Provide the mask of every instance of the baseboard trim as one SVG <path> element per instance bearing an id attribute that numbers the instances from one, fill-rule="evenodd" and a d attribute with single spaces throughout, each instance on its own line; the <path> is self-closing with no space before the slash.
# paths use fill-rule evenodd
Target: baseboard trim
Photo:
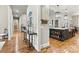
<path id="1" fill-rule="evenodd" d="M 44 43 L 46 44 L 42 44 L 40 47 L 42 48 L 40 49 L 44 48 L 49 47 L 49 43 Z"/>

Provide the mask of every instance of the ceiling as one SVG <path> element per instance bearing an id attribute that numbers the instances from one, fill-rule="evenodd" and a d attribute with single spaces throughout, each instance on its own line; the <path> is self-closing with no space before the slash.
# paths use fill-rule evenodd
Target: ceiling
<path id="1" fill-rule="evenodd" d="M 73 15 L 79 15 L 79 5 L 59 5 L 58 9 L 57 6 L 58 5 L 51 5 L 49 6 L 51 10 L 55 11 L 55 12 L 59 10 L 59 11 L 64 13 L 67 8 L 67 10 L 68 14 Z"/>
<path id="2" fill-rule="evenodd" d="M 67 13 L 71 15 L 79 15 L 79 5 L 59 5 L 58 9 L 57 6 L 58 5 L 49 5 L 49 9 L 55 11 L 56 12 L 57 11 L 61 11 L 59 12 L 65 13 L 66 8 L 67 9 Z M 13 14 L 14 17 L 18 17 L 22 14 L 27 12 L 27 5 L 11 5 L 12 10 Z M 48 6 L 47 7 L 48 9 Z"/>
<path id="3" fill-rule="evenodd" d="M 11 5 L 12 10 L 13 14 L 14 17 L 18 17 L 24 13 L 28 12 L 27 11 L 27 5 Z"/>

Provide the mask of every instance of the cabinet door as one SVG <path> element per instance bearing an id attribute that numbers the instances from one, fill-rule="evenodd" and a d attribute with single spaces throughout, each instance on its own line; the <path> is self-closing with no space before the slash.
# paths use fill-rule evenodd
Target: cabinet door
<path id="1" fill-rule="evenodd" d="M 49 11 L 46 7 L 42 7 L 42 19 L 47 20 L 48 20 L 49 15 L 48 17 L 48 15 Z"/>
<path id="2" fill-rule="evenodd" d="M 41 44 L 44 44 L 48 42 L 49 38 L 49 30 L 47 25 L 44 25 L 41 29 Z"/>

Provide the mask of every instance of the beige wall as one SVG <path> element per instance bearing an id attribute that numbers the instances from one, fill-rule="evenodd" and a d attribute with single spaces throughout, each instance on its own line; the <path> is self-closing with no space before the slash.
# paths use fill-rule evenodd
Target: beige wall
<path id="1" fill-rule="evenodd" d="M 0 5 L 0 33 L 3 33 L 5 28 L 7 28 L 8 24 L 8 6 L 2 5 Z"/>

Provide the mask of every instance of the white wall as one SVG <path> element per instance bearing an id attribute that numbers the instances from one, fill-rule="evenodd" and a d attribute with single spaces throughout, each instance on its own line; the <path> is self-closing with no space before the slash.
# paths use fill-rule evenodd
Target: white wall
<path id="1" fill-rule="evenodd" d="M 37 51 L 40 51 L 40 47 L 41 35 L 40 36 L 41 31 L 39 30 L 41 30 L 40 25 L 41 20 L 40 22 L 41 17 L 40 19 L 41 15 L 40 17 L 40 6 L 36 5 L 32 6 L 34 5 L 29 5 L 27 9 L 27 19 L 29 22 L 29 15 L 28 15 L 30 11 L 32 12 L 32 16 L 33 28 L 33 32 L 37 33 L 37 35 L 34 40 L 33 45 Z"/>
<path id="2" fill-rule="evenodd" d="M 0 5 L 0 34 L 3 33 L 4 33 L 4 29 L 8 27 L 8 6 L 2 5 Z"/>
<path id="3" fill-rule="evenodd" d="M 27 29 L 27 14 L 22 14 L 19 19 L 19 29 L 21 33 L 21 25 L 26 26 Z"/>
<path id="4" fill-rule="evenodd" d="M 8 37 L 9 41 L 12 37 L 13 33 L 13 28 L 14 30 L 13 25 L 13 20 L 12 9 L 11 10 L 10 6 L 8 6 L 8 12 L 7 10 L 8 14 L 8 17 L 7 15 L 8 19 L 8 35 L 9 39 Z"/>
<path id="5" fill-rule="evenodd" d="M 12 11 L 10 7 L 11 6 L 5 5 L 0 5 L 0 34 L 3 33 L 4 33 L 4 29 L 7 28 L 8 30 L 9 39 L 10 39 L 13 33 L 13 28 L 12 19 L 13 21 L 12 15 Z"/>
<path id="6" fill-rule="evenodd" d="M 73 21 L 73 25 L 77 27 L 78 27 L 78 16 L 74 16 L 72 17 Z"/>
<path id="7" fill-rule="evenodd" d="M 72 20 L 73 26 L 74 26 L 78 27 L 78 31 L 79 31 L 79 15 L 74 15 L 76 16 L 72 16 Z"/>
<path id="8" fill-rule="evenodd" d="M 49 16 L 48 12 L 49 14 L 49 11 L 45 6 L 42 11 L 43 12 L 41 16 L 41 6 L 28 6 L 27 13 L 27 17 L 30 11 L 32 11 L 32 18 L 33 26 L 33 30 L 36 34 L 37 32 L 37 36 L 34 40 L 34 44 L 33 44 L 36 50 L 39 51 L 42 49 L 40 48 L 44 48 L 48 46 L 49 46 L 49 30 L 48 23 L 46 24 L 41 24 L 41 19 L 48 20 L 49 20 L 48 14 Z M 26 18 L 29 19 L 29 17 Z M 42 15 L 42 19 L 41 17 Z"/>
<path id="9" fill-rule="evenodd" d="M 40 44 L 41 42 L 40 47 L 43 48 L 50 46 L 49 45 L 49 29 L 48 24 L 44 25 L 41 25 L 41 40 Z"/>
<path id="10" fill-rule="evenodd" d="M 40 44 L 41 42 L 40 47 L 43 48 L 50 46 L 49 45 L 49 28 L 48 23 L 46 24 L 42 24 L 41 22 L 41 41 Z M 41 21 L 41 19 L 45 20 L 47 20 L 48 22 L 49 18 L 49 8 L 45 7 L 47 6 L 42 6 L 44 7 L 40 7 L 43 9 L 41 11 L 42 15 L 41 13 L 42 18 L 39 20 Z M 40 26 L 39 25 L 39 27 L 40 27 Z"/>
<path id="11" fill-rule="evenodd" d="M 48 14 L 49 16 L 48 12 L 48 8 L 46 6 L 42 6 L 42 10 L 41 8 L 42 12 L 41 10 L 42 15 L 41 13 L 42 19 L 47 20 L 48 20 Z"/>

